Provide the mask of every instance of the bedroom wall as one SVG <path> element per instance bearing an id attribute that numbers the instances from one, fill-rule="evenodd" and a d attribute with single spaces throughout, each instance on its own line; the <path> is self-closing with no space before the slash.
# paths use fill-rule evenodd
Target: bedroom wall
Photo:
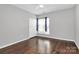
<path id="1" fill-rule="evenodd" d="M 76 5 L 75 12 L 76 10 L 76 21 L 75 19 L 76 23 L 75 21 L 76 27 L 76 41 L 75 41 L 79 49 L 79 5 Z"/>
<path id="2" fill-rule="evenodd" d="M 67 9 L 53 12 L 46 14 L 44 14 L 36 17 L 43 17 L 47 16 L 49 19 L 50 25 L 49 23 L 49 28 L 50 32 L 49 30 L 50 34 L 47 35 L 43 34 L 45 35 L 41 34 L 37 34 L 39 35 L 51 37 L 62 39 L 71 40 L 75 40 L 75 28 L 74 30 L 75 26 L 74 24 L 76 23 L 74 23 L 75 19 L 75 9 L 73 8 L 69 8 L 71 9 Z"/>
<path id="3" fill-rule="evenodd" d="M 29 19 L 32 18 L 34 19 L 36 17 L 32 14 L 30 14 L 30 13 L 19 8 L 12 5 L 8 5 L 4 4 L 6 5 L 0 5 L 0 47 L 3 47 L 18 41 L 20 41 L 24 39 L 29 37 L 30 33 L 29 35 Z"/>

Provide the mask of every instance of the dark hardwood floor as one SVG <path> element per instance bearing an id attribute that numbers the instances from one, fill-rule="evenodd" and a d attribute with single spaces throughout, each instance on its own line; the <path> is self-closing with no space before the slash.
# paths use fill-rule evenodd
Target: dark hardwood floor
<path id="1" fill-rule="evenodd" d="M 36 36 L 34 37 L 33 37 L 29 39 L 15 44 L 4 48 L 0 49 L 0 54 L 78 54 L 79 52 L 77 47 L 73 41 L 68 41 L 62 40 L 51 38 Z"/>

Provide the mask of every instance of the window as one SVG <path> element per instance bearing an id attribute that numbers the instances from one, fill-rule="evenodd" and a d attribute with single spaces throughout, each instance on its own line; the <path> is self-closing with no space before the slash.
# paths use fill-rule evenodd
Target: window
<path id="1" fill-rule="evenodd" d="M 49 34 L 49 18 L 45 17 L 46 18 L 37 18 L 36 27 L 37 32 L 41 34 Z"/>

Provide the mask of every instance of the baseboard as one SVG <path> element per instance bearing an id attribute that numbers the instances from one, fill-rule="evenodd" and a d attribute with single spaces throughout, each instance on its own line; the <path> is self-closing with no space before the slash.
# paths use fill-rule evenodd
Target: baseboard
<path id="1" fill-rule="evenodd" d="M 19 41 L 7 44 L 1 47 L 0 46 L 0 50 L 1 48 L 5 48 L 6 47 L 17 43 L 22 41 L 27 40 L 35 36 L 31 36 L 31 37 L 26 38 Z M 73 41 L 76 42 L 74 40 L 61 38 L 54 37 L 50 36 L 51 37 L 47 36 L 39 35 L 37 36 L 41 36 L 45 37 L 58 39 L 63 40 L 69 41 Z M 77 44 L 75 45 L 79 46 Z M 78 47 L 78 48 L 79 48 L 79 47 Z"/>
<path id="2" fill-rule="evenodd" d="M 61 40 L 71 41 L 75 42 L 76 45 L 79 50 L 79 47 L 75 40 L 69 39 L 60 38 L 49 36 L 51 37 L 47 36 L 39 35 L 38 36 L 48 37 L 49 38 L 53 38 Z"/>
<path id="3" fill-rule="evenodd" d="M 35 36 L 31 36 L 31 37 L 26 38 L 15 42 L 7 44 L 1 47 L 0 48 L 1 49 L 9 46 L 20 42 L 26 40 L 27 40 L 31 38 Z"/>
<path id="4" fill-rule="evenodd" d="M 51 36 L 39 35 L 38 36 L 48 37 L 49 38 L 53 38 L 61 40 L 71 41 L 75 41 L 71 39 L 59 38 Z"/>
<path id="5" fill-rule="evenodd" d="M 74 41 L 78 49 L 79 49 L 79 45 L 75 42 L 77 41 Z"/>

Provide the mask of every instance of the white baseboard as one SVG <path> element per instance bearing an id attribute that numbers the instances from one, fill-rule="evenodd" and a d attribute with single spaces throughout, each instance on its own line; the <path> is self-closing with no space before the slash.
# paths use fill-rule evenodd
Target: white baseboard
<path id="1" fill-rule="evenodd" d="M 12 43 L 10 43 L 0 47 L 0 49 L 3 48 L 7 47 L 14 44 L 18 43 L 22 41 L 27 40 L 32 37 L 35 37 L 33 36 L 26 38 Z"/>
<path id="2" fill-rule="evenodd" d="M 5 48 L 6 47 L 17 43 L 22 41 L 27 40 L 32 37 L 35 37 L 33 36 L 26 38 L 19 41 L 7 44 L 1 47 L 0 46 L 0 50 L 1 48 Z M 51 37 L 47 36 L 39 35 L 37 36 L 41 36 L 45 37 L 58 39 L 63 40 L 72 41 L 76 42 L 74 40 L 61 38 L 54 37 L 50 36 Z M 79 46 L 77 44 L 75 45 Z M 78 48 L 79 48 L 79 47 L 78 47 Z"/>
<path id="3" fill-rule="evenodd" d="M 77 41 L 74 41 L 78 49 L 79 49 L 79 45 L 75 42 Z"/>
<path id="4" fill-rule="evenodd" d="M 39 36 L 51 38 L 53 38 L 61 40 L 71 41 L 75 41 L 71 39 L 59 38 L 55 37 L 46 35 L 37 35 Z"/>
<path id="5" fill-rule="evenodd" d="M 75 42 L 76 45 L 79 50 L 79 47 L 75 40 L 69 39 L 60 38 L 49 36 L 37 35 L 39 36 L 48 37 L 49 38 L 53 38 L 61 40 L 71 41 Z"/>

